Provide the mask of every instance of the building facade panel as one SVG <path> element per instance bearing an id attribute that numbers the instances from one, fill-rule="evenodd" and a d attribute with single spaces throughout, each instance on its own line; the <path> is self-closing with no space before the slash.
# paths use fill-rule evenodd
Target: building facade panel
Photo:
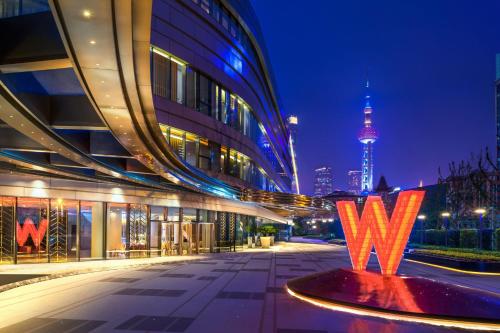
<path id="1" fill-rule="evenodd" d="M 261 36 L 252 36 L 260 30 L 247 1 L 233 2 L 207 0 L 55 1 L 39 0 L 34 8 L 19 5 L 28 1 L 10 1 L 18 6 L 0 8 L 0 25 L 10 21 L 22 26 L 26 21 L 35 20 L 40 34 L 51 39 L 47 49 L 24 48 L 17 51 L 15 43 L 5 43 L 0 51 L 0 187 L 0 263 L 51 262 L 130 258 L 236 250 L 243 247 L 257 223 L 286 223 L 284 216 L 297 207 L 305 210 L 325 207 L 324 203 L 304 196 L 289 196 L 292 173 L 288 131 L 284 123 Z M 15 63 L 9 63 L 4 56 L 23 52 L 33 58 L 17 57 Z M 28 41 L 36 35 L 26 26 L 22 31 Z M 47 61 L 47 54 L 55 54 Z"/>
<path id="2" fill-rule="evenodd" d="M 283 121 L 276 118 L 276 111 L 270 106 L 268 90 L 263 86 L 263 76 L 253 80 L 254 75 L 258 72 L 253 65 L 247 62 L 238 51 L 234 43 L 224 35 L 224 31 L 218 30 L 216 22 L 209 16 L 205 17 L 199 17 L 201 13 L 192 13 L 197 7 L 191 8 L 191 14 L 185 7 L 183 12 L 176 8 L 191 5 L 189 1 L 161 1 L 163 5 L 167 5 L 171 7 L 167 14 L 157 19 L 162 22 L 162 28 L 166 25 L 176 26 L 156 32 L 153 24 L 152 43 L 187 62 L 197 69 L 202 71 L 240 96 L 250 105 L 262 120 L 263 124 L 267 129 L 268 134 L 274 144 L 279 144 L 281 150 L 278 154 L 284 161 L 287 169 L 286 173 L 291 173 L 290 155 L 286 148 L 288 146 L 286 138 L 283 134 L 286 130 L 282 127 L 274 133 L 271 124 L 279 124 Z M 179 22 L 173 23 L 168 18 L 173 18 L 172 11 L 174 7 L 180 13 L 185 13 L 190 16 L 195 24 L 190 21 L 190 27 L 184 31 L 169 35 L 167 40 L 165 37 L 168 33 L 179 28 Z M 232 57 L 241 62 L 243 70 L 248 67 L 249 72 L 237 73 L 234 68 L 234 60 L 231 64 Z M 203 35 L 210 29 L 212 38 L 200 38 L 199 34 Z M 184 35 L 193 34 L 188 41 Z M 157 36 L 162 36 L 161 40 L 156 40 Z M 180 49 L 180 45 L 185 48 L 184 52 Z M 189 42 L 189 46 L 181 45 Z M 197 32 L 192 32 L 193 28 Z M 276 133 L 281 134 L 279 137 Z"/>

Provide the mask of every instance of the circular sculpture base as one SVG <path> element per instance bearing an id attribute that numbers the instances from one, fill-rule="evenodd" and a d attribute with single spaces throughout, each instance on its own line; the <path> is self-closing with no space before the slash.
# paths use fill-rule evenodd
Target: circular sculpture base
<path id="1" fill-rule="evenodd" d="M 367 271 L 359 272 L 346 269 L 338 269 L 289 280 L 287 284 L 287 291 L 293 296 L 318 306 L 359 315 L 381 317 L 388 319 L 478 330 L 495 330 L 500 331 L 500 295 L 470 288 L 447 284 L 424 278 L 399 276 L 382 276 L 381 274 Z"/>

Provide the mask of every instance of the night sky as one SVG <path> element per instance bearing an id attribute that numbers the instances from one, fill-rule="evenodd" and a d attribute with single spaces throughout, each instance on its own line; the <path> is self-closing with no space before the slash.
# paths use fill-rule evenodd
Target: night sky
<path id="1" fill-rule="evenodd" d="M 494 92 L 495 66 L 495 53 L 500 53 L 500 0 L 312 0 L 308 1 L 282 0 L 251 0 L 261 23 L 285 113 L 299 115 L 298 153 L 299 173 L 302 192 L 308 194 L 312 192 L 313 169 L 324 164 L 331 165 L 334 171 L 334 187 L 343 189 L 347 183 L 347 170 L 361 168 L 361 145 L 357 140 L 357 134 L 363 124 L 364 82 L 368 73 L 372 89 L 373 122 L 380 134 L 374 150 L 375 171 L 374 186 L 381 175 L 385 175 L 390 186 L 415 187 L 421 178 L 425 184 L 436 183 L 438 166 L 445 172 L 450 161 L 464 159 L 488 145 L 494 153 L 495 135 Z"/>

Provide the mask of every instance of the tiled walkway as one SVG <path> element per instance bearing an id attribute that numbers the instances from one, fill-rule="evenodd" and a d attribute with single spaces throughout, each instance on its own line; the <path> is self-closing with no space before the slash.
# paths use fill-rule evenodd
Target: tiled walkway
<path id="1" fill-rule="evenodd" d="M 28 285 L 0 293 L 0 332 L 52 333 L 61 332 L 239 332 L 317 333 L 331 332 L 464 332 L 422 325 L 391 322 L 380 319 L 368 319 L 317 308 L 294 299 L 284 292 L 283 286 L 288 279 L 336 267 L 349 267 L 350 263 L 345 248 L 326 245 L 304 244 L 285 244 L 276 251 L 232 253 L 211 255 L 201 261 L 182 263 L 166 263 L 145 267 L 122 269 L 71 276 Z M 402 263 L 401 273 L 431 277 L 441 280 L 500 292 L 499 277 L 474 277 L 410 263 Z M 370 265 L 376 265 L 376 259 L 372 258 Z"/>

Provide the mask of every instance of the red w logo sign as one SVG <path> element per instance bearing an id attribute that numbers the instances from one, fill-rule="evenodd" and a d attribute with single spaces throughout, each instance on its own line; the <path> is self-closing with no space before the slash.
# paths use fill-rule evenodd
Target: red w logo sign
<path id="1" fill-rule="evenodd" d="M 337 201 L 337 208 L 346 239 L 349 253 L 354 270 L 365 270 L 373 246 L 374 246 L 383 275 L 392 275 L 396 273 L 405 247 L 425 194 L 425 191 L 404 191 L 399 194 L 390 222 L 380 196 L 368 196 L 361 218 L 359 219 L 355 203 L 351 201 Z"/>
<path id="2" fill-rule="evenodd" d="M 38 230 L 31 218 L 26 218 L 22 226 L 17 221 L 16 228 L 16 237 L 18 246 L 24 246 L 30 235 L 36 248 L 39 247 L 45 235 L 48 226 L 48 222 L 46 219 L 42 219 L 39 225 Z"/>

